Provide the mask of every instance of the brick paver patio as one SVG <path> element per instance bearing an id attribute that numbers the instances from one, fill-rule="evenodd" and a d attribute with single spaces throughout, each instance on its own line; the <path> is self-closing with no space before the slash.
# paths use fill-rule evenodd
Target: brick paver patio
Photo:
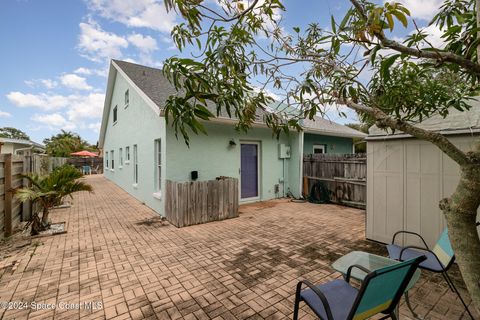
<path id="1" fill-rule="evenodd" d="M 153 211 L 101 176 L 91 176 L 86 179 L 94 186 L 95 194 L 82 193 L 75 196 L 73 208 L 52 211 L 53 221 L 67 221 L 68 233 L 36 239 L 42 244 L 28 246 L 0 262 L 0 301 L 22 302 L 20 310 L 0 310 L 0 319 L 102 319 L 291 319 L 295 285 L 299 279 L 307 278 L 315 282 L 321 282 L 341 276 L 330 268 L 331 263 L 350 250 L 361 250 L 385 254 L 383 246 L 364 240 L 364 211 L 333 205 L 301 204 L 278 200 L 241 207 L 241 216 L 235 219 L 178 229 L 160 221 Z M 420 281 L 411 292 L 415 311 L 429 319 L 460 319 L 464 313 L 461 305 L 440 277 L 423 273 Z M 400 312 L 404 320 L 412 317 L 403 304 Z M 312 313 L 304 307 L 300 315 L 305 319 L 313 318 Z M 462 289 L 462 284 L 457 271 L 453 276 Z"/>

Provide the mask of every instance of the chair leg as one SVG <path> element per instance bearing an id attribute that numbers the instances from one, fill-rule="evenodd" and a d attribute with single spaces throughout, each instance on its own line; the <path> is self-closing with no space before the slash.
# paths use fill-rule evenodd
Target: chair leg
<path id="1" fill-rule="evenodd" d="M 471 318 L 473 320 L 474 320 L 474 318 L 465 302 L 461 296 L 459 292 L 451 279 L 448 275 L 446 271 L 442 273 L 444 273 L 446 278 L 450 281 L 451 285 L 452 286 L 454 291 L 457 295 L 465 308 L 465 309 Z"/>
<path id="2" fill-rule="evenodd" d="M 449 288 L 453 293 L 454 291 L 454 290 L 450 282 L 450 280 L 446 275 L 446 271 L 445 271 L 441 272 L 441 273 L 443 277 L 447 283 L 449 287 Z"/>
<path id="3" fill-rule="evenodd" d="M 294 307 L 293 320 L 297 320 L 298 318 L 299 309 L 300 299 L 301 284 L 300 282 L 297 286 L 295 297 Z"/>

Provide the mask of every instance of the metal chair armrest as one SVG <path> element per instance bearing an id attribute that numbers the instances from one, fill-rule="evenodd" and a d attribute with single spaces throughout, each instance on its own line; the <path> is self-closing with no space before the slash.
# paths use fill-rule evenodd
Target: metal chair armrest
<path id="1" fill-rule="evenodd" d="M 442 268 L 444 271 L 445 269 L 445 267 L 441 262 L 438 257 L 432 250 L 416 246 L 405 246 L 407 247 L 403 247 L 401 251 L 400 250 L 399 261 L 403 261 L 402 258 L 403 252 L 407 249 L 416 249 L 426 251 L 432 254 L 436 259 L 439 264 Z"/>
<path id="2" fill-rule="evenodd" d="M 363 271 L 367 274 L 368 274 L 372 271 L 360 265 L 356 264 L 353 264 L 355 265 L 351 265 L 347 270 L 347 273 L 345 279 L 348 283 L 350 280 L 351 276 L 351 272 L 353 268 L 357 268 Z"/>
<path id="3" fill-rule="evenodd" d="M 391 245 L 392 244 L 395 244 L 395 239 L 398 234 L 400 234 L 404 233 L 414 235 L 420 238 L 423 243 L 424 244 L 426 249 L 430 250 L 430 249 L 423 237 L 419 234 L 415 232 L 404 230 L 399 230 L 401 231 L 397 231 L 393 236 Z"/>
<path id="4" fill-rule="evenodd" d="M 329 303 L 325 296 L 314 284 L 307 280 L 301 280 L 297 285 L 297 296 L 301 295 L 300 294 L 302 284 L 304 284 L 316 294 L 321 301 L 325 309 L 326 314 L 327 316 L 327 320 L 334 320 Z"/>

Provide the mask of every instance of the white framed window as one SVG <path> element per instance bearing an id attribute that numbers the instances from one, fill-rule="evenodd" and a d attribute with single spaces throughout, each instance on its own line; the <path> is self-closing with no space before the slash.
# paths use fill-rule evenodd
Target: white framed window
<path id="1" fill-rule="evenodd" d="M 313 154 L 321 154 L 326 153 L 326 145 L 324 144 L 316 144 L 318 145 L 313 145 Z"/>
<path id="2" fill-rule="evenodd" d="M 111 168 L 113 171 L 115 167 L 114 164 L 114 152 L 112 149 L 110 153 L 111 159 Z"/>
<path id="3" fill-rule="evenodd" d="M 118 117 L 118 109 L 116 105 L 113 110 L 113 124 L 117 123 Z"/>
<path id="4" fill-rule="evenodd" d="M 155 189 L 157 193 L 161 191 L 162 180 L 161 169 L 162 165 L 161 156 L 161 139 L 158 139 L 154 140 L 154 151 L 155 156 L 154 160 L 155 170 Z"/>
<path id="5" fill-rule="evenodd" d="M 125 92 L 124 102 L 125 106 L 125 108 L 128 107 L 129 103 L 129 90 L 128 88 Z"/>
<path id="6" fill-rule="evenodd" d="M 108 154 L 109 154 L 107 150 L 105 153 L 105 168 L 109 168 L 109 158 Z"/>
<path id="7" fill-rule="evenodd" d="M 123 149 L 121 148 L 119 148 L 119 152 L 120 164 L 119 168 L 123 166 Z"/>
<path id="8" fill-rule="evenodd" d="M 138 184 L 138 154 L 137 145 L 133 145 L 133 156 L 134 174 L 134 183 L 135 185 Z"/>

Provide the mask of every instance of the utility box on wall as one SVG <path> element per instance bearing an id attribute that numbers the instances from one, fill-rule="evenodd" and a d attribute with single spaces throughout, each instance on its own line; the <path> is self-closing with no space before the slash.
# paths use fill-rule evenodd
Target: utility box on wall
<path id="1" fill-rule="evenodd" d="M 279 158 L 281 159 L 290 158 L 291 152 L 290 146 L 285 144 L 279 144 Z"/>

